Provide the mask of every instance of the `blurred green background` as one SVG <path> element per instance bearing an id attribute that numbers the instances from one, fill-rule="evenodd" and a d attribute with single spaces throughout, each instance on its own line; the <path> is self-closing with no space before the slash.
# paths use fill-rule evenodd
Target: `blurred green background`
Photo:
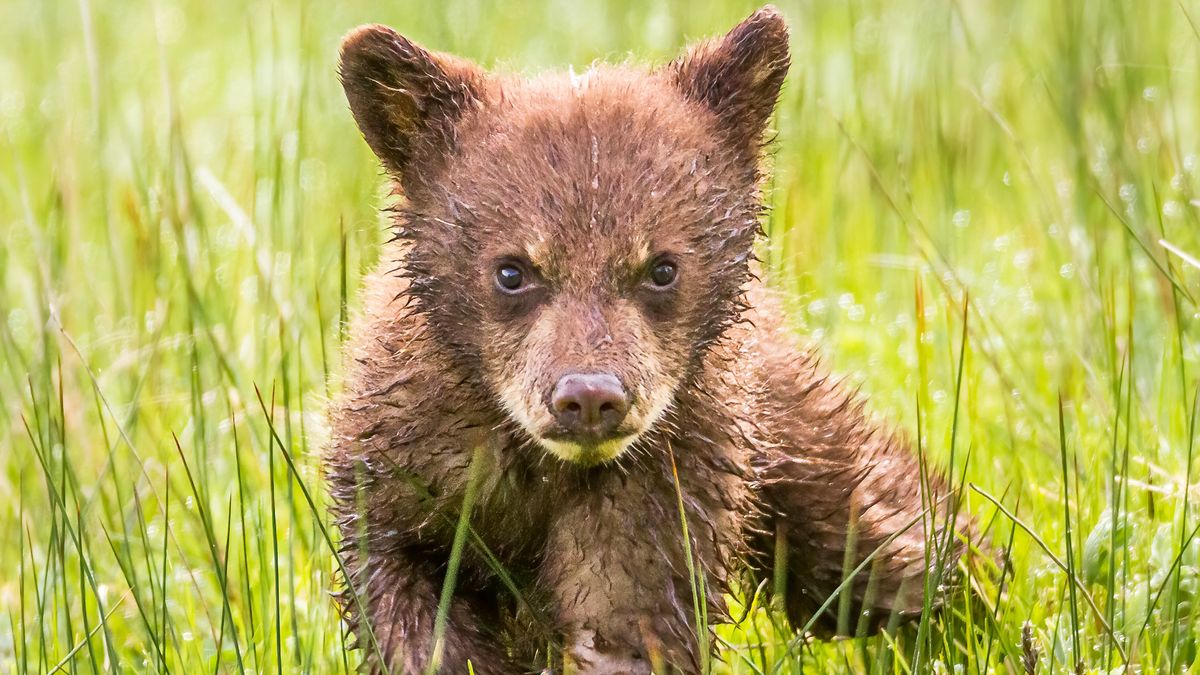
<path id="1" fill-rule="evenodd" d="M 382 175 L 351 120 L 335 76 L 340 35 L 360 22 L 385 22 L 433 49 L 456 52 L 490 67 L 530 72 L 613 59 L 664 62 L 691 40 L 725 31 L 757 7 L 746 2 L 374 2 L 2 0 L 0 33 L 0 668 L 7 672 L 341 672 L 355 668 L 329 595 L 333 570 L 319 469 L 324 401 L 338 388 L 340 326 L 384 236 Z M 1200 122 L 1200 3 L 1167 1 L 799 0 L 779 3 L 793 30 L 793 65 L 777 115 L 767 257 L 799 327 L 872 403 L 949 472 L 1007 568 L 976 560 L 944 613 L 914 631 L 831 643 L 797 641 L 757 599 L 743 624 L 720 629 L 724 672 L 1023 672 L 1025 658 L 1043 672 L 1182 672 L 1197 664 L 1198 489 L 1191 481 L 1200 349 L 1200 202 L 1196 201 Z"/>

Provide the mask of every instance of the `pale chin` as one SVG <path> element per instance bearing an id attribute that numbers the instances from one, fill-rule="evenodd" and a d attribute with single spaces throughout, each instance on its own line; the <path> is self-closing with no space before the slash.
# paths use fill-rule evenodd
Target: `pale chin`
<path id="1" fill-rule="evenodd" d="M 593 466 L 609 462 L 623 454 L 637 439 L 638 435 L 633 434 L 594 444 L 581 444 L 542 438 L 538 438 L 537 442 L 545 449 L 558 458 L 568 462 L 585 466 Z"/>

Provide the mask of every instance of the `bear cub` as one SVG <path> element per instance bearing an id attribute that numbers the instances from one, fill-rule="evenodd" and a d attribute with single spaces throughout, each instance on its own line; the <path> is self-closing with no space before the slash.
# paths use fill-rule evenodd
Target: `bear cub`
<path id="1" fill-rule="evenodd" d="M 812 621 L 819 634 L 856 634 L 920 612 L 926 583 L 940 584 L 956 565 L 953 525 L 929 516 L 941 483 L 922 487 L 918 463 L 902 439 L 871 421 L 790 332 L 754 258 L 761 232 L 764 136 L 789 65 L 788 32 L 783 18 L 770 6 L 664 66 L 597 65 L 583 74 L 549 74 L 530 79 L 485 72 L 463 59 L 426 50 L 383 25 L 362 26 L 348 34 L 341 47 L 340 77 L 358 128 L 393 182 L 393 239 L 365 284 L 364 307 L 351 328 L 344 393 L 331 406 L 332 441 L 325 462 L 346 572 L 338 602 L 372 673 L 476 672 L 697 673 L 711 660 L 704 626 L 726 618 L 723 595 L 760 589 L 780 603 L 797 630 Z M 847 573 L 867 563 L 830 603 Z"/>

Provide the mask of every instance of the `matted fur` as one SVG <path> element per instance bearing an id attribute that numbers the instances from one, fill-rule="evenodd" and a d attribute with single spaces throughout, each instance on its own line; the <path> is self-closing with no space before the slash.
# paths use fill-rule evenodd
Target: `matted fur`
<path id="1" fill-rule="evenodd" d="M 341 77 L 358 125 L 396 183 L 395 238 L 366 284 L 364 307 L 351 329 L 346 390 L 330 409 L 334 437 L 325 464 L 350 576 L 341 603 L 372 671 L 424 672 L 435 652 L 434 625 L 446 566 L 471 472 L 479 476 L 469 538 L 438 656 L 445 672 L 508 673 L 534 671 L 561 658 L 581 673 L 649 673 L 652 667 L 696 673 L 701 660 L 677 493 L 682 496 L 696 569 L 703 577 L 712 622 L 723 617 L 722 594 L 775 572 L 776 549 L 786 551 L 787 608 L 794 625 L 802 625 L 843 579 L 843 571 L 882 546 L 871 572 L 850 585 L 855 625 L 920 612 L 927 554 L 918 465 L 901 439 L 873 424 L 782 326 L 780 311 L 754 272 L 753 249 L 761 230 L 760 161 L 764 132 L 788 67 L 787 27 L 775 10 L 765 7 L 721 38 L 698 45 L 666 67 L 597 66 L 582 76 L 550 75 L 531 80 L 486 74 L 464 61 L 427 51 L 383 26 L 366 26 L 347 35 L 342 51 Z M 610 372 L 622 382 L 633 402 L 618 444 L 594 447 L 551 441 L 546 396 L 564 372 Z M 498 261 L 519 257 L 537 283 L 518 297 L 497 292 L 491 277 Z M 647 288 L 644 270 L 664 251 L 679 265 L 679 280 L 668 290 Z M 836 629 L 835 612 L 818 618 L 824 630 Z M 379 654 L 365 634 L 372 626 Z"/>

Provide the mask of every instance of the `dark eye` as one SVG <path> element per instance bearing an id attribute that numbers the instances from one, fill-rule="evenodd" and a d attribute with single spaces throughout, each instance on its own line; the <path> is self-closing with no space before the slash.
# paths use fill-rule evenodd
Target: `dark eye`
<path id="1" fill-rule="evenodd" d="M 520 268 L 511 264 L 504 264 L 496 269 L 495 277 L 497 285 L 504 291 L 511 292 L 519 290 L 524 284 L 524 277 Z"/>
<path id="2" fill-rule="evenodd" d="M 650 272 L 649 276 L 651 281 L 655 286 L 662 287 L 670 286 L 675 280 L 677 276 L 677 268 L 674 263 L 666 261 L 660 261 L 654 265 Z"/>

